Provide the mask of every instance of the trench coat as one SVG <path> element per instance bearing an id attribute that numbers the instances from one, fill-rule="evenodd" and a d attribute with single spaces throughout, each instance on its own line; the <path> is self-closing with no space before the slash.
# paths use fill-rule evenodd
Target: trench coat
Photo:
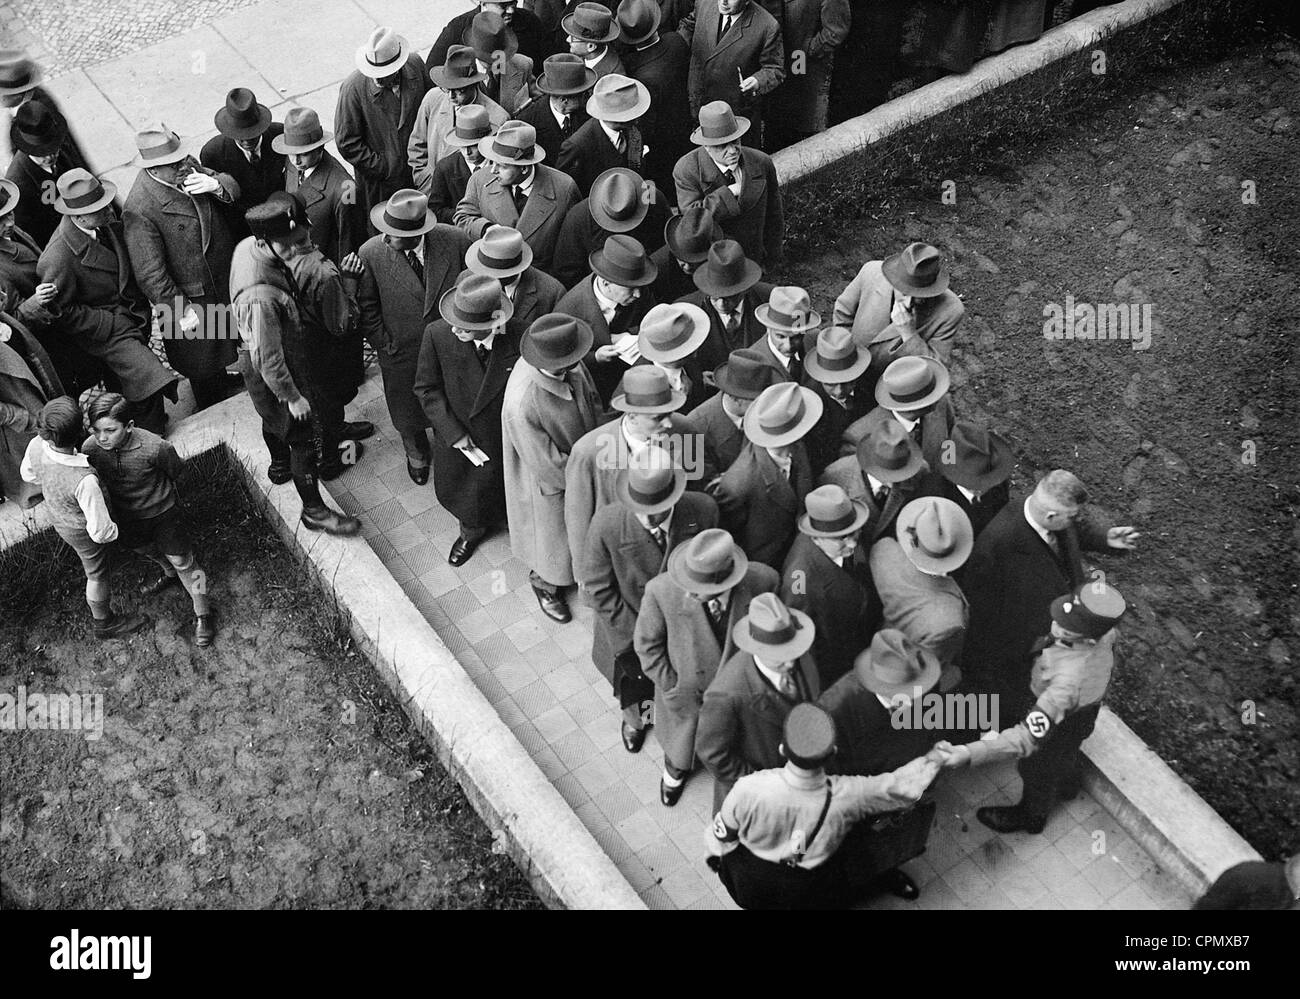
<path id="1" fill-rule="evenodd" d="M 304 181 L 291 162 L 286 169 L 286 191 L 301 195 L 309 220 L 312 240 L 325 257 L 337 265 L 350 253 L 355 252 L 366 239 L 366 220 L 360 201 L 357 184 L 342 165 L 326 150 L 320 161 Z"/>
<path id="2" fill-rule="evenodd" d="M 581 200 L 578 190 L 572 179 L 560 171 L 538 164 L 535 168 L 533 185 L 521 216 L 517 210 L 511 194 L 502 186 L 498 177 L 483 169 L 475 170 L 469 178 L 465 195 L 454 213 L 455 224 L 465 229 L 473 239 L 481 238 L 490 225 L 499 224 L 518 229 L 534 253 L 533 266 L 549 273 L 564 216 Z"/>
<path id="3" fill-rule="evenodd" d="M 697 117 L 700 107 L 718 99 L 727 102 L 736 114 L 750 117 L 756 129 L 761 115 L 760 98 L 774 90 L 785 79 L 784 58 L 780 27 L 774 18 L 756 2 L 750 3 L 722 39 L 717 38 L 719 14 L 716 0 L 696 0 L 695 9 L 681 20 L 677 30 L 690 45 L 691 53 L 688 80 L 688 91 L 692 115 Z M 756 78 L 758 88 L 743 95 L 739 88 L 740 77 Z"/>
<path id="4" fill-rule="evenodd" d="M 792 545 L 782 571 L 781 599 L 787 606 L 808 614 L 817 629 L 812 652 L 817 664 L 823 688 L 828 687 L 851 669 L 857 655 L 868 646 L 872 635 L 869 591 L 862 586 L 851 562 L 845 567 L 839 566 L 814 544 L 809 536 L 799 532 Z"/>
<path id="5" fill-rule="evenodd" d="M 771 157 L 755 148 L 741 147 L 741 164 L 743 182 L 739 199 L 730 189 L 717 165 L 703 148 L 698 148 L 680 158 L 672 170 L 679 211 L 683 212 L 696 205 L 707 207 L 726 236 L 740 244 L 746 256 L 769 272 L 780 259 L 784 234 L 783 206 L 777 174 Z"/>
<path id="6" fill-rule="evenodd" d="M 791 479 L 787 480 L 765 449 L 747 441 L 738 458 L 721 478 L 715 494 L 722 514 L 723 524 L 751 558 L 778 569 L 782 567 L 796 533 L 796 519 L 803 512 L 804 500 L 814 485 L 806 450 L 800 441 L 793 447 Z"/>

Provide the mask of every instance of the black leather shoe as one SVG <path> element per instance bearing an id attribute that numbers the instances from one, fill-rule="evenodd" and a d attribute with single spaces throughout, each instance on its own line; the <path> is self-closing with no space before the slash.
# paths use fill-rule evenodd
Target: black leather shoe
<path id="1" fill-rule="evenodd" d="M 202 615 L 197 615 L 195 621 L 194 642 L 197 647 L 210 647 L 215 636 L 215 628 L 212 613 Z"/>
<path id="2" fill-rule="evenodd" d="M 327 507 L 322 507 L 317 510 L 303 510 L 300 518 L 302 525 L 309 530 L 322 531 L 328 534 L 343 536 L 353 536 L 360 532 L 361 524 L 358 519 L 335 511 Z"/>
<path id="3" fill-rule="evenodd" d="M 646 728 L 632 728 L 624 721 L 621 725 L 621 736 L 624 747 L 630 753 L 638 753 L 645 742 Z"/>
<path id="4" fill-rule="evenodd" d="M 170 575 L 160 572 L 157 577 L 141 586 L 139 590 L 140 594 L 145 597 L 152 597 L 175 585 L 179 585 L 179 579 L 177 575 Z"/>
<path id="5" fill-rule="evenodd" d="M 984 825 L 1000 833 L 1026 832 L 1033 834 L 1042 833 L 1047 819 L 1031 817 L 1018 806 L 991 806 L 978 808 L 976 818 Z"/>
<path id="6" fill-rule="evenodd" d="M 93 627 L 95 638 L 103 640 L 118 638 L 133 632 L 139 629 L 149 622 L 147 617 L 137 613 L 129 614 L 115 614 L 109 619 L 102 621 L 95 621 Z"/>
<path id="7" fill-rule="evenodd" d="M 351 460 L 346 463 L 343 459 L 343 450 L 339 451 L 337 457 L 330 455 L 328 459 L 320 464 L 317 471 L 317 475 L 320 480 L 327 481 L 333 480 L 342 474 L 349 468 L 359 463 L 365 452 L 365 446 L 356 442 L 348 442 L 345 446 L 349 447 Z"/>
<path id="8" fill-rule="evenodd" d="M 451 548 L 448 559 L 449 564 L 453 566 L 460 566 L 466 563 L 476 550 L 480 543 L 483 536 L 470 540 L 463 537 L 457 537 Z M 543 602 L 543 610 L 546 610 L 546 606 Z M 547 616 L 552 616 L 549 611 Z"/>
<path id="9" fill-rule="evenodd" d="M 292 480 L 292 473 L 291 468 L 288 462 L 280 463 L 273 462 L 269 465 L 267 474 L 270 482 L 274 485 L 282 485 Z"/>
<path id="10" fill-rule="evenodd" d="M 544 614 L 559 623 L 567 623 L 571 621 L 571 614 L 566 601 L 560 593 L 550 593 L 533 586 L 535 595 Z"/>
<path id="11" fill-rule="evenodd" d="M 920 889 L 910 877 L 900 869 L 896 868 L 883 875 L 880 880 L 881 890 L 886 891 L 898 898 L 906 900 L 914 900 L 919 897 Z"/>
<path id="12" fill-rule="evenodd" d="M 375 427 L 373 423 L 368 421 L 356 421 L 354 422 L 344 422 L 342 429 L 342 439 L 356 441 L 367 439 L 375 434 Z"/>
<path id="13" fill-rule="evenodd" d="M 662 804 L 667 807 L 673 807 L 680 799 L 684 791 L 686 785 L 685 781 L 675 787 L 670 787 L 661 776 L 660 789 L 660 799 Z"/>
<path id="14" fill-rule="evenodd" d="M 422 467 L 413 465 L 408 460 L 407 465 L 408 475 L 415 484 L 423 486 L 428 483 L 430 472 L 430 467 L 426 465 Z"/>

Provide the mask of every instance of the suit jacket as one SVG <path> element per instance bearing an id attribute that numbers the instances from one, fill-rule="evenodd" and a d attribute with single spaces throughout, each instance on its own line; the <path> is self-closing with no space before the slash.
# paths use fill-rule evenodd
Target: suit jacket
<path id="1" fill-rule="evenodd" d="M 39 248 L 44 248 L 63 217 L 55 210 L 52 194 L 57 177 L 74 168 L 87 168 L 77 153 L 75 143 L 65 143 L 57 157 L 54 174 L 48 174 L 19 149 L 15 151 L 6 170 L 6 178 L 18 186 L 20 199 L 14 210 L 15 225 L 29 234 L 36 242 Z"/>
<path id="2" fill-rule="evenodd" d="M 564 288 L 554 277 L 531 266 L 519 277 L 513 297 L 514 310 L 509 324 L 521 335 L 540 316 L 556 311 L 557 304 L 564 294 Z"/>
<path id="3" fill-rule="evenodd" d="M 872 634 L 868 631 L 870 595 L 855 576 L 851 566 L 842 568 L 825 555 L 802 531 L 795 538 L 783 567 L 781 597 L 787 606 L 803 611 L 811 617 L 817 630 L 812 652 L 818 666 L 822 687 L 828 687 L 852 669 L 855 657 L 868 646 Z"/>
<path id="4" fill-rule="evenodd" d="M 767 303 L 773 286 L 761 280 L 744 294 L 742 315 L 739 326 L 734 335 L 729 337 L 719 315 L 713 307 L 708 295 L 699 289 L 677 300 L 695 305 L 703 309 L 710 320 L 710 329 L 707 339 L 697 352 L 705 369 L 712 370 L 727 361 L 732 351 L 749 346 L 766 336 L 766 330 L 756 317 L 755 312 L 758 305 Z"/>
<path id="5" fill-rule="evenodd" d="M 900 630 L 915 643 L 935 653 L 948 673 L 960 662 L 969 624 L 969 605 L 958 583 L 950 577 L 933 575 L 919 571 L 907 557 L 898 541 L 891 537 L 881 539 L 872 546 L 869 557 L 872 577 L 882 605 L 882 627 Z"/>
<path id="6" fill-rule="evenodd" d="M 566 137 L 550 108 L 549 96 L 543 94 L 532 100 L 517 113 L 516 118 L 534 126 L 537 134 L 537 142 L 546 152 L 545 163 L 554 166 L 557 162 Z M 585 110 L 580 109 L 571 116 L 570 127 L 570 135 L 574 134 L 588 119 Z"/>
<path id="7" fill-rule="evenodd" d="M 706 444 L 715 458 L 719 472 L 724 473 L 732 467 L 747 442 L 743 429 L 737 427 L 722 408 L 723 397 L 720 391 L 688 413 L 688 417 L 705 436 Z"/>
<path id="8" fill-rule="evenodd" d="M 770 13 L 753 1 L 748 5 L 722 39 L 718 40 L 719 13 L 715 0 L 696 0 L 695 9 L 679 23 L 678 31 L 691 47 L 688 87 L 692 116 L 696 117 L 701 106 L 715 100 L 726 101 L 738 115 L 748 116 L 756 123 L 761 117 L 760 98 L 774 90 L 785 79 L 784 54 L 780 27 Z M 756 78 L 757 90 L 743 95 L 739 87 L 740 77 Z"/>
<path id="9" fill-rule="evenodd" d="M 624 133 L 626 144 L 625 152 L 620 153 L 605 132 L 600 121 L 589 117 L 562 145 L 555 166 L 571 176 L 577 184 L 582 197 L 588 196 L 593 181 L 604 171 L 617 167 L 629 167 L 645 177 L 649 158 L 643 154 L 644 140 L 639 125 L 635 124 Z"/>
<path id="10" fill-rule="evenodd" d="M 776 371 L 779 381 L 789 381 L 798 382 L 803 378 L 802 352 L 797 353 L 795 357 L 786 359 L 786 363 L 782 363 L 772 348 L 765 330 L 761 337 L 748 346 L 763 357 L 764 361 Z"/>
<path id="11" fill-rule="evenodd" d="M 644 174 L 669 191 L 672 187 L 671 167 L 690 150 L 689 136 L 694 127 L 691 117 L 687 86 L 691 48 L 672 26 L 661 22 L 659 42 L 645 49 L 626 49 L 622 57 L 628 76 L 644 84 L 650 92 L 651 105 L 639 121 L 644 140 L 652 152 L 649 170 Z"/>
<path id="12" fill-rule="evenodd" d="M 939 494 L 957 503 L 969 517 L 976 538 L 984 530 L 1002 508 L 1007 505 L 1010 497 L 1010 480 L 998 484 L 980 495 L 977 502 L 972 503 L 960 490 L 957 486 L 944 478 Z"/>
<path id="13" fill-rule="evenodd" d="M 358 252 L 366 266 L 358 287 L 358 300 L 361 310 L 361 329 L 367 341 L 381 354 L 408 356 L 413 365 L 427 324 L 439 318 L 438 304 L 442 296 L 455 285 L 471 242 L 463 231 L 456 227 L 440 223 L 423 236 L 424 276 L 422 285 L 404 255 L 389 245 L 382 235 L 371 237 Z"/>
<path id="14" fill-rule="evenodd" d="M 407 156 L 408 147 L 419 109 L 430 86 L 430 79 L 422 58 L 412 50 L 400 72 L 399 92 L 396 96 L 356 69 L 342 82 L 335 114 L 335 141 L 340 154 L 354 166 L 357 180 L 365 196 L 364 207 L 368 209 L 383 202 L 399 189 L 414 187 L 414 182 Z"/>
<path id="15" fill-rule="evenodd" d="M 950 438 L 956 415 L 950 396 L 943 396 L 921 419 L 919 424 L 910 434 L 919 446 L 928 467 L 925 473 L 924 489 L 927 496 L 941 494 L 943 479 L 938 470 L 943 457 L 943 443 Z M 854 451 L 859 441 L 881 424 L 895 419 L 892 412 L 877 405 L 864 417 L 849 425 L 843 434 L 844 454 Z"/>
<path id="16" fill-rule="evenodd" d="M 522 216 L 518 213 L 510 193 L 502 186 L 498 177 L 481 168 L 471 174 L 464 197 L 454 213 L 455 224 L 465 229 L 474 240 L 480 238 L 491 224 L 501 224 L 518 229 L 534 252 L 533 266 L 549 273 L 552 268 L 555 249 L 564 217 L 581 198 L 573 180 L 558 170 L 540 164 L 535 166 L 533 185 Z"/>
<path id="17" fill-rule="evenodd" d="M 591 373 L 603 403 L 608 405 L 613 393 L 627 366 L 619 359 L 603 362 L 595 361 L 596 348 L 612 343 L 613 334 L 594 294 L 594 275 L 590 275 L 565 293 L 557 305 L 557 311 L 583 320 L 590 324 L 594 332 L 593 346 L 583 362 Z M 642 296 L 634 302 L 623 318 L 624 331 L 637 330 L 643 316 L 655 304 L 646 288 L 642 288 Z"/>
<path id="18" fill-rule="evenodd" d="M 326 150 L 320 161 L 305 180 L 291 162 L 286 169 L 286 191 L 299 193 L 305 203 L 313 241 L 327 259 L 338 265 L 349 254 L 356 251 L 366 238 L 366 220 L 357 192 L 357 184 L 342 165 Z"/>
<path id="19" fill-rule="evenodd" d="M 862 557 L 873 543 L 883 537 L 893 536 L 898 513 L 909 501 L 929 494 L 924 490 L 927 480 L 924 469 L 910 479 L 892 485 L 883 509 L 879 507 L 855 454 L 840 458 L 831 463 L 817 481 L 818 486 L 832 484 L 840 486 L 850 498 L 867 504 L 870 515 L 860 534 L 860 544 L 854 558 Z"/>
<path id="20" fill-rule="evenodd" d="M 272 140 L 283 134 L 283 124 L 272 121 L 263 135 L 259 149 L 259 162 L 255 167 L 247 158 L 234 140 L 219 134 L 208 140 L 202 148 L 199 158 L 202 164 L 211 170 L 231 176 L 239 187 L 239 196 L 229 205 L 222 203 L 221 207 L 235 242 L 251 234 L 243 215 L 249 208 L 262 204 L 272 192 L 285 190 L 287 156 L 272 149 Z"/>
<path id="21" fill-rule="evenodd" d="M 834 719 L 837 739 L 837 752 L 826 768 L 831 774 L 870 776 L 887 773 L 928 752 L 935 742 L 943 738 L 944 733 L 920 728 L 894 728 L 891 710 L 881 704 L 875 693 L 865 688 L 855 672 L 849 672 L 823 693 L 818 702 Z"/>
<path id="22" fill-rule="evenodd" d="M 517 37 L 519 53 L 531 59 L 535 66 L 540 66 L 546 56 L 560 50 L 554 48 L 535 13 L 516 5 L 509 25 Z M 427 55 L 425 62 L 429 69 L 444 65 L 449 46 L 463 44 L 463 38 L 479 8 L 475 6 L 469 10 L 455 16 L 445 26 Z"/>
<path id="23" fill-rule="evenodd" d="M 714 218 L 727 237 L 736 240 L 749 258 L 769 270 L 780 260 L 784 232 L 783 209 L 778 179 L 771 157 L 761 151 L 747 147 L 741 148 L 741 165 L 743 185 L 738 199 L 727 186 L 722 173 L 702 146 L 683 156 L 674 166 L 673 175 L 679 211 L 698 205 L 711 209 Z"/>
<path id="24" fill-rule="evenodd" d="M 588 198 L 583 198 L 566 217 L 559 235 L 553 265 L 554 274 L 566 288 L 571 288 L 592 272 L 589 263 L 589 254 L 602 247 L 611 233 L 602 228 L 592 216 Z M 663 233 L 670 211 L 663 194 L 655 188 L 653 199 L 642 223 L 626 234 L 636 239 L 650 252 L 663 245 Z"/>
<path id="25" fill-rule="evenodd" d="M 490 81 L 485 81 L 479 84 L 479 90 L 489 99 L 500 105 L 512 119 L 520 109 L 531 99 L 535 92 L 535 62 L 527 56 L 516 52 L 505 60 L 503 64 L 504 71 L 494 84 Z"/>
<path id="26" fill-rule="evenodd" d="M 805 448 L 799 443 L 793 448 L 791 481 L 787 481 L 766 450 L 748 441 L 736 461 L 722 476 L 715 493 L 722 515 L 723 523 L 750 558 L 778 569 L 782 567 L 796 533 L 796 519 L 803 511 L 805 498 L 814 485 Z"/>
<path id="27" fill-rule="evenodd" d="M 453 224 L 455 210 L 464 195 L 472 170 L 459 149 L 454 149 L 438 160 L 428 179 L 428 188 L 429 206 L 434 212 L 440 223 Z"/>
<path id="28" fill-rule="evenodd" d="M 414 186 L 425 194 L 431 194 L 432 174 L 439 161 L 449 154 L 458 152 L 457 148 L 447 143 L 447 138 L 454 130 L 456 108 L 445 91 L 435 87 L 427 92 L 419 106 L 409 137 L 406 154 Z M 504 108 L 478 91 L 473 102 L 485 108 L 493 131 L 499 128 L 509 117 Z"/>
<path id="29" fill-rule="evenodd" d="M 805 373 L 801 383 L 816 393 L 823 401 L 823 416 L 805 439 L 814 476 L 820 476 L 830 464 L 842 456 L 844 434 L 848 427 L 866 415 L 874 405 L 874 398 L 863 387 L 860 380 L 856 386 L 847 408 L 828 397 L 823 385 Z"/>

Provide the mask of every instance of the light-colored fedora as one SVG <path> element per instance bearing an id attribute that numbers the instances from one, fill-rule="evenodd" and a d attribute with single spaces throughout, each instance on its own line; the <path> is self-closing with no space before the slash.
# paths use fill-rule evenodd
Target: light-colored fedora
<path id="1" fill-rule="evenodd" d="M 419 236 L 431 231 L 437 223 L 436 215 L 428 206 L 428 197 L 419 191 L 411 189 L 403 189 L 394 193 L 387 201 L 372 208 L 370 214 L 371 223 L 381 233 L 400 237 Z"/>
<path id="2" fill-rule="evenodd" d="M 399 72 L 406 63 L 410 50 L 408 41 L 389 28 L 380 26 L 374 29 L 367 41 L 357 49 L 355 60 L 356 67 L 363 75 L 372 79 L 382 79 Z"/>
<path id="3" fill-rule="evenodd" d="M 906 556 L 918 569 L 931 574 L 944 574 L 954 571 L 967 561 L 974 545 L 974 532 L 968 516 L 956 502 L 943 497 L 929 496 L 913 500 L 904 506 L 899 513 L 896 526 L 896 537 Z"/>
<path id="4" fill-rule="evenodd" d="M 746 412 L 742 422 L 746 437 L 759 447 L 779 447 L 792 444 L 801 439 L 816 425 L 823 412 L 823 401 L 810 389 L 800 386 L 793 382 L 782 382 L 766 388 Z"/>
<path id="5" fill-rule="evenodd" d="M 638 343 L 641 354 L 649 360 L 668 363 L 682 360 L 694 353 L 707 339 L 710 327 L 708 316 L 701 307 L 688 303 L 656 304 L 643 317 L 639 326 Z"/>
<path id="6" fill-rule="evenodd" d="M 790 662 L 807 653 L 814 643 L 816 630 L 812 619 L 801 611 L 786 606 L 775 593 L 760 593 L 751 600 L 747 614 L 737 621 L 732 631 L 733 640 L 738 648 L 768 662 Z"/>

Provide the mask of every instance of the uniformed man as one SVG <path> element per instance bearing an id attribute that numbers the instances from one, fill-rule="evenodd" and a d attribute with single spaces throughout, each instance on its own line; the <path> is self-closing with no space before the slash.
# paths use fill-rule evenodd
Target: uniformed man
<path id="1" fill-rule="evenodd" d="M 943 766 L 950 768 L 1018 757 L 1023 786 L 1022 800 L 1016 805 L 981 807 L 975 815 L 985 825 L 1001 833 L 1018 832 L 1041 833 L 1061 790 L 1068 795 L 1078 786 L 1078 747 L 1092 732 L 1114 665 L 1115 625 L 1127 610 L 1123 596 L 1100 577 L 1053 601 L 1050 639 L 1043 639 L 1031 673 L 1031 689 L 1037 701 L 1021 723 L 976 742 L 954 746 L 942 741 L 935 748 L 950 753 Z"/>
<path id="2" fill-rule="evenodd" d="M 830 715 L 821 707 L 806 701 L 794 707 L 785 721 L 780 751 L 787 762 L 783 768 L 762 770 L 742 777 L 728 793 L 706 839 L 713 866 L 736 903 L 747 909 L 799 909 L 843 907 L 854 902 L 864 887 L 853 875 L 854 859 L 839 850 L 856 824 L 869 815 L 908 808 L 919 800 L 941 768 L 935 750 L 891 772 L 871 777 L 826 775 L 824 765 L 835 753 L 835 725 Z"/>

